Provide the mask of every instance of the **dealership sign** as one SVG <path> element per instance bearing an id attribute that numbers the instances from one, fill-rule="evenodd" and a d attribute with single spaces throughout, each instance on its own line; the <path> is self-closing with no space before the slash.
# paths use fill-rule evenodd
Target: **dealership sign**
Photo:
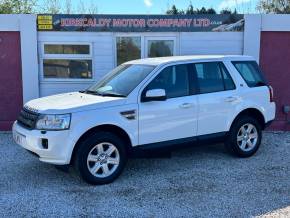
<path id="1" fill-rule="evenodd" d="M 193 32 L 216 31 L 243 31 L 244 27 L 244 22 L 243 15 L 233 14 L 235 15 L 200 14 L 196 15 L 75 15 L 77 14 L 69 15 L 61 14 L 51 15 L 45 14 L 47 15 L 38 15 L 37 22 L 38 31 L 78 31 L 101 32 Z"/>

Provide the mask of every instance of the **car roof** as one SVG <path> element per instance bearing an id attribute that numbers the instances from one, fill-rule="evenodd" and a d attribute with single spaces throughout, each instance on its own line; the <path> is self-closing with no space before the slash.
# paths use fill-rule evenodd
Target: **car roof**
<path id="1" fill-rule="evenodd" d="M 205 61 L 222 61 L 226 60 L 235 61 L 245 61 L 254 60 L 254 58 L 250 56 L 240 55 L 190 55 L 186 56 L 175 56 L 165 57 L 149 58 L 134 60 L 124 63 L 127 64 L 135 64 L 154 65 L 158 65 L 171 63 L 180 62 L 185 62 L 190 61 L 194 62 Z"/>

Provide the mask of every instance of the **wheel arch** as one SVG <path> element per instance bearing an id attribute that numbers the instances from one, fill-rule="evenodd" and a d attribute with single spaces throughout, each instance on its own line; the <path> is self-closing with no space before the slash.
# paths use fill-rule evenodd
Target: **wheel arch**
<path id="1" fill-rule="evenodd" d="M 75 144 L 74 148 L 73 148 L 71 156 L 70 163 L 72 163 L 75 158 L 75 156 L 80 145 L 82 141 L 83 141 L 88 137 L 89 137 L 95 133 L 96 132 L 101 131 L 110 132 L 116 134 L 116 135 L 124 140 L 126 146 L 127 152 L 131 152 L 130 151 L 132 147 L 132 142 L 127 132 L 122 128 L 116 125 L 110 124 L 103 124 L 91 128 L 89 129 L 81 135 Z"/>
<path id="2" fill-rule="evenodd" d="M 246 115 L 247 116 L 253 117 L 254 118 L 258 121 L 261 126 L 262 130 L 264 130 L 266 125 L 265 118 L 263 114 L 259 109 L 255 108 L 249 108 L 245 109 L 239 112 L 235 117 L 231 123 L 229 130 L 233 127 L 232 126 L 235 122 L 237 120 L 241 117 Z"/>

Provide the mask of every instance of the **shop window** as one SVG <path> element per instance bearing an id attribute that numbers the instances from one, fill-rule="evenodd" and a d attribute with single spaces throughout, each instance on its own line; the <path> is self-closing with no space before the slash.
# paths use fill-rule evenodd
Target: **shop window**
<path id="1" fill-rule="evenodd" d="M 117 65 L 119 65 L 125 62 L 136 59 L 140 59 L 141 57 L 141 37 L 116 37 L 117 58 Z"/>
<path id="2" fill-rule="evenodd" d="M 174 40 L 148 40 L 148 57 L 160 57 L 169 56 L 173 56 L 174 51 Z"/>
<path id="3" fill-rule="evenodd" d="M 91 46 L 90 44 L 79 45 L 77 44 L 44 44 L 43 49 L 42 61 L 43 67 L 42 66 L 43 72 L 43 78 L 46 79 L 92 79 L 93 75 L 92 65 Z"/>
<path id="4" fill-rule="evenodd" d="M 76 79 L 83 78 L 92 78 L 92 60 L 77 60 L 57 59 L 44 59 L 43 63 L 44 73 L 45 78 L 78 78 Z"/>

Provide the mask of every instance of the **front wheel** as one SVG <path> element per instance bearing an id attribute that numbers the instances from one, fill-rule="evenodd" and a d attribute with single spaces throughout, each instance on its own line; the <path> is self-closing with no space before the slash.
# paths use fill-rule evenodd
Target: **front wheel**
<path id="1" fill-rule="evenodd" d="M 240 157 L 249 157 L 255 154 L 259 147 L 261 143 L 262 134 L 261 127 L 257 120 L 251 117 L 247 116 L 243 116 L 233 123 L 233 126 L 232 126 L 225 144 L 227 149 L 233 154 Z"/>
<path id="2" fill-rule="evenodd" d="M 122 139 L 115 135 L 111 133 L 107 132 L 98 132 L 92 136 L 87 139 L 83 141 L 78 150 L 75 162 L 75 167 L 77 171 L 84 180 L 89 183 L 94 185 L 105 184 L 113 182 L 121 173 L 125 165 L 127 160 L 127 156 L 125 146 Z"/>

